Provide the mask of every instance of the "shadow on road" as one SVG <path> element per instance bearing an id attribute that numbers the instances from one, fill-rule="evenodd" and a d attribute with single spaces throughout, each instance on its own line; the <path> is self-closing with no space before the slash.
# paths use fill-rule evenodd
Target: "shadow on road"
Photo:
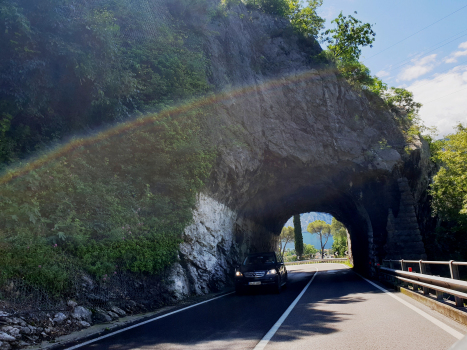
<path id="1" fill-rule="evenodd" d="M 294 279 L 291 271 L 291 283 L 279 296 L 266 290 L 259 290 L 242 296 L 230 295 L 176 314 L 89 345 L 81 349 L 117 349 L 121 350 L 138 349 L 244 349 L 253 348 L 264 335 L 276 322 L 305 286 L 312 274 L 303 279 Z M 279 332 L 282 341 L 290 341 L 319 334 L 329 334 L 339 331 L 335 325 L 349 319 L 352 315 L 338 311 L 338 305 L 364 302 L 366 293 L 380 293 L 366 283 L 357 283 L 363 281 L 356 275 L 344 270 L 346 272 L 328 273 L 319 273 L 316 279 L 289 316 Z M 332 283 L 332 288 L 325 288 L 328 283 Z M 323 309 L 323 305 L 330 309 Z M 301 270 L 300 274 L 305 275 Z"/>

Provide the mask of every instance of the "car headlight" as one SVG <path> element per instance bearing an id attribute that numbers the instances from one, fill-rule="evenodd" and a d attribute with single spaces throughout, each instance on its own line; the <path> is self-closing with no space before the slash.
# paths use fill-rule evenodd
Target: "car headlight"
<path id="1" fill-rule="evenodd" d="M 236 271 L 235 276 L 238 277 L 242 277 L 243 275 L 240 271 Z"/>
<path id="2" fill-rule="evenodd" d="M 267 274 L 268 275 L 273 275 L 277 274 L 277 271 L 274 269 L 272 269 L 268 271 Z"/>

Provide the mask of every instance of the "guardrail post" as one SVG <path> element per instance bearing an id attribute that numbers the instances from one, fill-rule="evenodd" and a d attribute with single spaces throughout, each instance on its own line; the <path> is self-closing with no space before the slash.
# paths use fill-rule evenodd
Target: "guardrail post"
<path id="1" fill-rule="evenodd" d="M 443 300 L 444 293 L 439 291 L 436 291 L 436 296 L 437 300 Z"/>
<path id="2" fill-rule="evenodd" d="M 391 270 L 392 269 L 394 269 L 394 264 L 393 260 L 389 260 Z"/>
<path id="3" fill-rule="evenodd" d="M 427 274 L 427 270 L 425 264 L 424 265 L 423 260 L 419 260 L 419 266 L 421 275 L 422 274 Z M 423 294 L 425 295 L 429 295 L 429 288 L 425 287 L 423 287 Z"/>
<path id="4" fill-rule="evenodd" d="M 451 277 L 452 279 L 456 279 L 459 280 L 460 278 L 459 274 L 458 267 L 457 265 L 454 265 L 454 261 L 450 259 L 449 264 L 450 271 Z M 455 297 L 455 303 L 457 307 L 463 307 L 463 299 L 458 297 Z"/>
<path id="5" fill-rule="evenodd" d="M 406 267 L 407 264 L 404 261 L 404 259 L 401 259 L 400 262 L 401 266 L 401 270 L 404 271 L 408 270 L 407 269 L 407 265 Z M 398 279 L 399 286 L 401 286 L 407 288 L 408 288 L 409 284 L 406 282 L 399 280 Z"/>

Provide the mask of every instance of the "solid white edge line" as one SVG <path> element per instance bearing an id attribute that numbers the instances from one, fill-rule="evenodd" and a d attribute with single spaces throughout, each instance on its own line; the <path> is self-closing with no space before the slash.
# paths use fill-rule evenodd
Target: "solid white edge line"
<path id="1" fill-rule="evenodd" d="M 270 340 L 274 335 L 288 316 L 298 302 L 306 291 L 318 273 L 318 270 L 316 266 L 316 271 L 311 279 L 301 292 L 287 309 L 282 315 L 279 319 L 255 347 L 253 350 L 263 350 Z"/>
<path id="2" fill-rule="evenodd" d="M 77 349 L 84 346 L 98 341 L 115 335 L 137 327 L 150 323 L 163 318 L 186 310 L 195 307 L 199 305 L 204 304 L 231 294 L 236 292 L 230 292 L 214 298 L 192 305 L 172 312 L 159 316 L 131 326 L 127 327 L 105 335 L 85 342 L 68 348 L 65 350 L 70 350 Z"/>
<path id="3" fill-rule="evenodd" d="M 352 271 L 354 272 L 363 279 L 372 285 L 390 296 L 406 306 L 425 318 L 445 331 L 450 334 L 458 340 L 463 338 L 465 335 L 459 332 L 442 322 L 411 304 L 397 296 L 391 292 L 373 282 L 369 280 L 357 273 L 358 272 Z"/>

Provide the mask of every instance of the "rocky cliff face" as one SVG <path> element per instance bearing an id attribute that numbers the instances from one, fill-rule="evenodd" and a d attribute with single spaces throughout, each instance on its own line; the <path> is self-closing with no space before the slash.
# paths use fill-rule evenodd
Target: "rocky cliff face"
<path id="1" fill-rule="evenodd" d="M 316 63 L 313 58 L 321 49 L 316 42 L 296 36 L 285 20 L 249 11 L 241 5 L 231 9 L 229 15 L 211 21 L 205 30 L 205 49 L 210 61 L 210 79 L 216 91 L 224 94 L 207 107 L 212 118 L 210 128 L 210 141 L 220 153 L 207 189 L 200 197 L 194 223 L 185 231 L 185 243 L 181 245 L 180 262 L 174 267 L 175 287 L 181 294 L 206 292 L 228 283 L 226 275 L 247 251 L 274 249 L 282 226 L 292 214 L 314 211 L 328 212 L 345 224 L 352 240 L 352 250 L 355 266 L 363 272 L 370 272 L 368 267 L 386 257 L 423 258 L 425 253 L 417 220 L 418 203 L 427 187 L 428 154 L 422 141 L 407 142 L 393 114 L 385 109 L 378 98 L 352 88 L 338 76 L 333 68 Z"/>

